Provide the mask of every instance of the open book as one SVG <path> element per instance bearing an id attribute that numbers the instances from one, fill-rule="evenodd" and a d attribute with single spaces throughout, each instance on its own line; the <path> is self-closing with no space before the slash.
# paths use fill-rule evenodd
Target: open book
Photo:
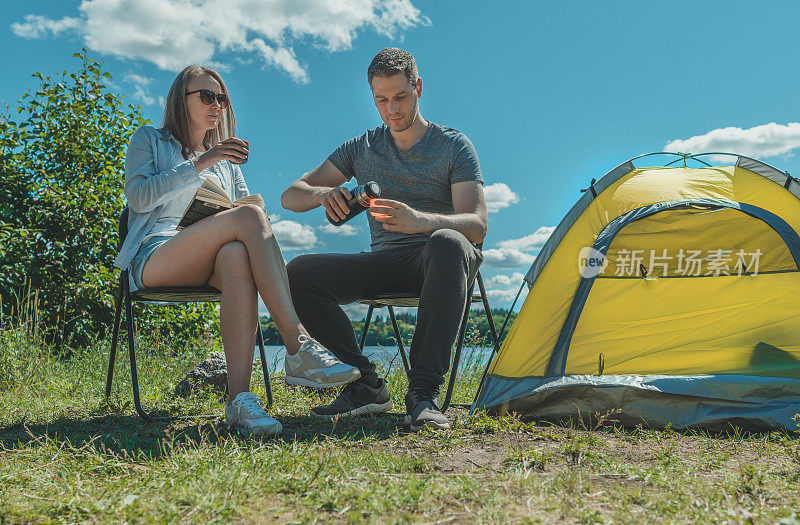
<path id="1" fill-rule="evenodd" d="M 202 219 L 215 214 L 221 211 L 245 204 L 254 204 L 263 209 L 265 204 L 260 194 L 251 195 L 239 198 L 235 201 L 231 201 L 224 189 L 214 182 L 207 178 L 197 190 L 192 201 L 185 210 L 179 223 L 176 229 L 180 230 Z"/>

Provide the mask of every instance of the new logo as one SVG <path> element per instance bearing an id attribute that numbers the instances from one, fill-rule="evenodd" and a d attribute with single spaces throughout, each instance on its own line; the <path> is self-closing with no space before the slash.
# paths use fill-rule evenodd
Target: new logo
<path id="1" fill-rule="evenodd" d="M 608 264 L 604 254 L 601 252 L 591 247 L 583 247 L 579 254 L 579 272 L 583 278 L 592 278 L 604 272 Z"/>

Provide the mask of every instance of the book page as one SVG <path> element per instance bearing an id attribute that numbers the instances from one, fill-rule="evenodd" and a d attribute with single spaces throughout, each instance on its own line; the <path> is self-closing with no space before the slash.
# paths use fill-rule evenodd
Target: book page
<path id="1" fill-rule="evenodd" d="M 260 194 L 253 194 L 255 195 L 249 195 L 238 199 L 233 203 L 236 205 L 249 204 L 253 204 L 263 209 L 265 205 L 265 202 Z"/>
<path id="2" fill-rule="evenodd" d="M 200 188 L 204 188 L 215 193 L 225 197 L 230 201 L 225 190 L 216 183 L 210 178 L 205 178 L 201 184 Z"/>
<path id="3" fill-rule="evenodd" d="M 216 203 L 224 205 L 229 208 L 234 206 L 232 202 L 227 195 L 218 193 L 201 186 L 196 192 L 194 198 L 198 200 Z"/>

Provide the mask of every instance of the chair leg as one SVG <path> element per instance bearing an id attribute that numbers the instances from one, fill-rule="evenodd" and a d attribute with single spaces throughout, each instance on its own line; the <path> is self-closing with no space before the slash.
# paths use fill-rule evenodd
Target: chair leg
<path id="1" fill-rule="evenodd" d="M 449 408 L 456 378 L 458 371 L 458 367 L 464 342 L 467 323 L 472 301 L 471 300 L 474 288 L 474 283 L 468 290 L 466 303 L 459 332 L 456 349 L 454 356 L 449 379 L 448 386 L 444 402 L 441 408 L 442 414 Z"/>
<path id="2" fill-rule="evenodd" d="M 115 305 L 115 313 L 114 328 L 112 338 L 106 387 L 105 394 L 105 398 L 107 401 L 110 396 L 113 379 L 116 352 L 120 327 L 122 303 L 123 301 L 123 285 L 122 280 L 125 276 L 127 272 L 121 272 L 120 280 Z"/>
<path id="3" fill-rule="evenodd" d="M 125 299 L 125 311 L 127 327 L 127 334 L 131 371 L 133 396 L 135 409 L 137 413 L 142 419 L 152 422 L 162 418 L 155 418 L 146 413 L 141 406 L 140 397 L 137 366 L 136 362 L 134 332 L 134 325 L 132 313 L 132 305 L 128 280 L 124 278 L 123 283 L 123 287 Z"/>
<path id="4" fill-rule="evenodd" d="M 492 339 L 492 350 L 491 352 L 477 389 L 475 397 L 472 403 L 473 408 L 479 392 L 483 386 L 483 384 L 488 368 L 495 354 L 499 349 L 499 342 L 497 333 L 490 307 L 488 302 L 488 298 L 480 272 L 478 272 L 476 278 L 481 295 L 481 297 L 489 326 Z"/>
<path id="5" fill-rule="evenodd" d="M 397 344 L 407 376 L 410 372 L 410 367 L 409 360 L 404 348 L 401 336 L 394 312 L 392 306 L 387 306 L 389 314 L 393 327 Z"/>
<path id="6" fill-rule="evenodd" d="M 483 281 L 482 277 L 478 271 L 477 276 L 477 281 L 490 330 L 492 338 L 492 345 L 495 350 L 497 350 L 498 343 L 498 337 L 496 329 L 488 300 L 488 298 Z"/>
<path id="7" fill-rule="evenodd" d="M 363 352 L 365 342 L 372 315 L 374 310 L 374 305 L 369 305 L 368 310 L 362 332 L 359 345 L 359 349 Z"/>
<path id="8" fill-rule="evenodd" d="M 262 331 L 261 332 L 260 323 L 257 327 L 256 334 L 257 343 L 259 347 L 260 358 L 267 396 L 267 408 L 270 408 L 273 404 L 273 394 L 270 381 L 268 367 L 266 360 L 266 356 Z"/>

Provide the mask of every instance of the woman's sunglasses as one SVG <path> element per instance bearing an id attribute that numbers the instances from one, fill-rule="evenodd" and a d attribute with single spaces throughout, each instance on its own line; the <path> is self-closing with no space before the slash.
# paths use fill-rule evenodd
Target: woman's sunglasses
<path id="1" fill-rule="evenodd" d="M 227 94 L 223 93 L 216 94 L 212 91 L 208 89 L 201 89 L 192 91 L 186 93 L 186 97 L 195 93 L 199 93 L 201 102 L 206 105 L 211 105 L 216 100 L 222 109 L 229 107 L 228 106 L 229 102 Z"/>

